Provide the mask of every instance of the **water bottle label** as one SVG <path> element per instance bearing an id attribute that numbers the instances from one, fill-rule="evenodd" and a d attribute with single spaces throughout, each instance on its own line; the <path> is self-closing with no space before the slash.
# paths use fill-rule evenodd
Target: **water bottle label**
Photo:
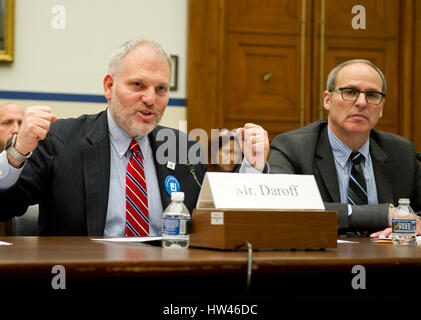
<path id="1" fill-rule="evenodd" d="M 414 219 L 392 219 L 392 232 L 395 233 L 409 234 L 416 233 L 416 220 Z"/>
<path id="2" fill-rule="evenodd" d="M 170 235 L 174 236 L 181 235 L 188 235 L 190 232 L 190 219 L 180 218 L 163 218 L 162 229 L 162 233 L 166 235 Z"/>

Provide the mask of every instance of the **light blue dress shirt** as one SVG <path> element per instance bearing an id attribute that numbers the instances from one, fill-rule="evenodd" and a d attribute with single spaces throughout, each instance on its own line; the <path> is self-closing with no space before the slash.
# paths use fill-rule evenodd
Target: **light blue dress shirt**
<path id="1" fill-rule="evenodd" d="M 15 168 L 9 164 L 7 156 L 7 153 L 4 149 L 0 154 L 0 190 L 5 190 L 12 186 L 18 179 L 22 171 L 24 166 L 20 168 Z"/>
<path id="2" fill-rule="evenodd" d="M 334 134 L 328 126 L 328 137 L 332 149 L 338 180 L 341 203 L 348 203 L 347 198 L 347 191 L 349 183 L 349 179 L 352 167 L 352 163 L 349 157 L 353 150 L 346 145 L 338 138 Z M 360 152 L 363 156 L 361 163 L 367 187 L 368 204 L 378 204 L 377 190 L 375 180 L 371 157 L 369 151 L 369 138 L 360 149 L 356 151 Z M 352 208 L 349 204 L 348 211 L 349 216 L 352 212 Z"/>
<path id="3" fill-rule="evenodd" d="M 106 222 L 104 236 L 125 236 L 125 219 L 126 201 L 125 197 L 126 187 L 126 172 L 128 163 L 131 155 L 128 149 L 132 138 L 115 123 L 107 108 L 107 114 L 109 127 L 110 143 L 111 164 L 110 173 L 110 184 Z M 161 236 L 161 216 L 163 211 L 158 182 L 152 151 L 149 140 L 146 136 L 134 138 L 138 143 L 143 155 L 144 170 L 147 186 L 150 227 L 150 236 Z"/>

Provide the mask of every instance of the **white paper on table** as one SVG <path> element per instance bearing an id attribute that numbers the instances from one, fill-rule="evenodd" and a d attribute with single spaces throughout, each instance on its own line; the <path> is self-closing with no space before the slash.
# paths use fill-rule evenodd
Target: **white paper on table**
<path id="1" fill-rule="evenodd" d="M 338 238 L 337 243 L 360 243 L 356 241 L 343 240 L 339 239 Z"/>
<path id="2" fill-rule="evenodd" d="M 0 245 L 12 245 L 12 243 L 11 243 L 0 241 Z"/>
<path id="3" fill-rule="evenodd" d="M 116 242 L 122 243 L 139 242 L 139 243 L 143 242 L 158 241 L 164 239 L 161 237 L 117 237 L 113 238 L 91 238 L 91 240 L 97 241 Z"/>

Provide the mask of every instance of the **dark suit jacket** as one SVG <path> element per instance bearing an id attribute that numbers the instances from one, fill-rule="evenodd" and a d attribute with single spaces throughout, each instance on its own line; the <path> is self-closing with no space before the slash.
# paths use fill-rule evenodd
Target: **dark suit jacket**
<path id="1" fill-rule="evenodd" d="M 379 230 L 388 227 L 388 204 L 398 205 L 399 198 L 410 198 L 412 208 L 416 211 L 421 211 L 421 170 L 419 162 L 416 160 L 414 146 L 409 140 L 394 134 L 372 130 L 370 136 L 370 151 L 376 183 L 379 205 L 352 206 L 352 216 L 348 216 L 347 204 L 341 204 L 336 170 L 333 155 L 328 138 L 326 120 L 320 120 L 302 128 L 278 135 L 272 142 L 269 163 L 271 173 L 303 174 L 314 175 L 323 200 L 327 209 L 338 211 L 338 228 L 340 232 L 351 230 Z"/>
<path id="2" fill-rule="evenodd" d="M 0 218 L 3 221 L 25 213 L 28 206 L 39 202 L 39 219 L 40 235 L 80 235 L 101 236 L 104 232 L 108 203 L 110 172 L 110 142 L 109 137 L 107 115 L 105 111 L 95 115 L 84 115 L 76 119 L 59 120 L 53 123 L 45 139 L 41 141 L 27 162 L 17 183 L 6 191 L 0 192 L 1 211 Z M 174 129 L 166 128 L 174 133 L 177 143 L 168 145 L 175 149 L 173 153 L 176 158 L 170 160 L 176 164 L 175 170 L 168 169 L 165 164 L 159 164 L 155 158 L 156 150 L 166 141 L 157 141 L 157 133 L 165 127 L 159 126 L 148 135 L 154 156 L 163 209 L 167 207 L 171 200 L 164 187 L 164 180 L 169 175 L 175 176 L 180 183 L 180 188 L 185 194 L 185 203 L 190 212 L 195 208 L 200 189 L 185 165 L 177 162 L 180 138 L 188 143 L 188 150 L 193 147 L 197 150 L 199 142 L 188 139 L 185 134 Z M 207 168 L 202 164 L 196 164 L 194 168 L 199 181 L 203 180 Z"/>

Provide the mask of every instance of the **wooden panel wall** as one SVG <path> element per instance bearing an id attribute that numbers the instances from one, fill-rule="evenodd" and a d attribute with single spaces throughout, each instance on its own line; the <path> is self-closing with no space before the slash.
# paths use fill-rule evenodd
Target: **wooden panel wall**
<path id="1" fill-rule="evenodd" d="M 235 128 L 243 125 L 247 119 L 262 126 L 268 130 L 270 138 L 274 138 L 281 126 L 285 130 L 292 130 L 300 126 L 302 105 L 300 77 L 301 71 L 301 55 L 306 53 L 301 41 L 301 29 L 302 1 L 273 0 L 265 2 L 263 7 L 261 1 L 226 1 L 227 5 L 225 17 L 225 46 L 223 78 L 225 86 L 223 97 L 223 125 L 229 128 Z M 310 84 L 310 78 L 305 84 L 307 90 Z"/>
<path id="2" fill-rule="evenodd" d="M 302 4 L 306 4 L 306 21 L 311 18 L 311 2 L 284 0 L 267 0 L 263 2 L 259 0 L 202 1 L 190 0 L 190 7 L 188 85 L 187 110 L 189 130 L 199 127 L 205 129 L 209 132 L 211 128 L 226 128 L 231 129 L 242 126 L 247 122 L 253 122 L 263 126 L 269 133 L 271 140 L 280 132 L 297 128 L 304 122 L 304 109 L 310 109 L 310 96 L 302 95 L 303 90 L 309 91 L 311 78 L 306 78 L 305 83 L 300 83 L 300 74 L 305 73 L 309 74 L 310 59 L 301 59 L 303 54 L 309 55 L 305 48 L 310 48 L 311 37 L 307 35 L 303 44 L 301 40 L 302 28 Z M 306 24 L 305 32 L 309 35 L 311 24 Z M 212 69 L 216 64 L 218 69 Z"/>
<path id="3" fill-rule="evenodd" d="M 414 50 L 413 79 L 412 87 L 414 93 L 412 103 L 412 111 L 410 115 L 412 126 L 411 136 L 414 143 L 417 151 L 421 153 L 421 57 L 421 1 L 415 1 L 415 19 Z"/>
<path id="4" fill-rule="evenodd" d="M 8 220 L 10 221 L 2 222 L 0 224 L 0 236 L 12 236 L 13 234 L 13 224 L 12 220 Z"/>
<path id="5" fill-rule="evenodd" d="M 381 68 L 386 77 L 388 85 L 384 115 L 376 128 L 400 134 L 414 141 L 421 152 L 421 130 L 416 121 L 421 115 L 416 107 L 421 101 L 419 76 L 420 72 L 420 3 L 414 0 L 362 0 L 357 3 L 366 8 L 366 29 L 354 30 L 351 24 L 353 16 L 352 7 L 356 4 L 354 0 L 337 1 L 333 0 L 224 0 L 212 1 L 190 0 L 189 50 L 187 112 L 189 128 L 236 128 L 246 122 L 254 122 L 263 126 L 269 133 L 270 140 L 279 133 L 297 128 L 326 115 L 321 108 L 321 94 L 324 89 L 328 72 L 340 62 L 354 58 L 365 58 L 372 61 Z M 325 32 L 323 38 L 321 33 L 323 24 Z M 321 14 L 324 5 L 324 20 Z"/>
<path id="6" fill-rule="evenodd" d="M 223 22 L 224 0 L 203 1 L 191 0 L 189 4 L 188 61 L 187 92 L 187 107 L 188 129 L 189 131 L 196 128 L 202 128 L 209 132 L 211 128 L 218 128 L 222 125 L 222 121 L 220 117 L 222 113 L 222 98 L 223 94 L 222 77 L 221 73 L 224 68 L 222 63 L 224 39 L 223 34 Z"/>

